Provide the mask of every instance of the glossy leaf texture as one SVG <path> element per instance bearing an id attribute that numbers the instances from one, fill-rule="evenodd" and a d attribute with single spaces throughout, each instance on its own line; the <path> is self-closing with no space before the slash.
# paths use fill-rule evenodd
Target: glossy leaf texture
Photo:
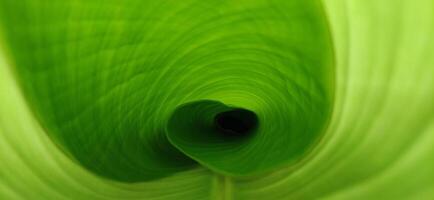
<path id="1" fill-rule="evenodd" d="M 0 199 L 319 199 L 434 199 L 434 122 L 434 80 L 434 3 L 430 0 L 385 0 L 373 1 L 317 0 L 167 1 L 110 1 L 94 0 L 84 1 L 0 0 L 0 162 Z"/>

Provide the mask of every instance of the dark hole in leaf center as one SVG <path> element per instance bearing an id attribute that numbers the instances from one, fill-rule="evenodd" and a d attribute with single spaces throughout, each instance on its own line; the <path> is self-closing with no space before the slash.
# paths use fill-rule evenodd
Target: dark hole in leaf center
<path id="1" fill-rule="evenodd" d="M 251 111 L 244 109 L 240 109 L 238 108 L 233 110 L 222 112 L 216 115 L 214 119 L 215 125 L 218 131 L 224 135 L 229 136 L 238 136 L 245 135 L 250 133 L 257 127 L 258 123 L 258 119 L 255 113 Z"/>

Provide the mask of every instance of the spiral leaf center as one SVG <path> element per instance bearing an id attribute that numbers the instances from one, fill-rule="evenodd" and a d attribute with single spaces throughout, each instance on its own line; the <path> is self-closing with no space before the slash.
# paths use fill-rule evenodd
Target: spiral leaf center
<path id="1" fill-rule="evenodd" d="M 229 136 L 240 136 L 249 134 L 256 128 L 258 124 L 258 120 L 256 115 L 254 112 L 244 109 L 234 109 L 234 110 L 223 112 L 216 115 L 214 119 L 215 125 L 218 131 L 224 135 Z"/>

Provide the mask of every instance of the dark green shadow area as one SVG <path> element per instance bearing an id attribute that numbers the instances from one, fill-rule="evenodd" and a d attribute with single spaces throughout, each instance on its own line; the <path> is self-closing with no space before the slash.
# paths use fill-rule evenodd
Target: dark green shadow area
<path id="1" fill-rule="evenodd" d="M 228 137 L 236 137 L 245 136 L 250 134 L 257 128 L 258 124 L 258 119 L 255 113 L 251 111 L 245 109 L 239 108 L 235 108 L 235 109 L 219 113 L 214 117 L 214 125 L 218 131 L 220 133 Z"/>
<path id="2" fill-rule="evenodd" d="M 196 0 L 172 1 L 133 0 L 129 1 L 99 0 L 76 0 L 45 3 L 25 1 L 0 1 L 0 26 L 14 74 L 28 105 L 50 139 L 72 160 L 93 173 L 108 179 L 124 182 L 143 182 L 173 175 L 196 167 L 199 163 L 212 171 L 237 176 L 251 175 L 290 165 L 300 160 L 321 137 L 329 119 L 333 105 L 334 75 L 333 50 L 327 21 L 320 0 L 284 0 L 200 1 Z"/>
<path id="3" fill-rule="evenodd" d="M 236 149 L 248 143 L 249 139 L 256 135 L 259 122 L 258 118 L 254 112 L 241 108 L 229 106 L 217 101 L 207 100 L 202 100 L 189 103 L 179 106 L 174 112 L 170 118 L 167 125 L 167 135 L 171 143 L 181 151 L 193 159 L 208 167 L 224 173 L 233 173 L 224 168 L 229 164 L 224 161 L 236 153 Z M 237 163 L 231 163 L 232 167 L 238 167 Z"/>

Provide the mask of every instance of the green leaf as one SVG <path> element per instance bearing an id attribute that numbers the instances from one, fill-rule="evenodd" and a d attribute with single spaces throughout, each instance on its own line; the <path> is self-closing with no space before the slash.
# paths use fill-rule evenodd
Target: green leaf
<path id="1" fill-rule="evenodd" d="M 311 199 L 434 199 L 434 113 L 434 56 L 434 2 L 430 0 L 373 1 L 317 0 L 165 1 L 76 0 L 72 1 L 0 0 L 0 199 Z"/>

